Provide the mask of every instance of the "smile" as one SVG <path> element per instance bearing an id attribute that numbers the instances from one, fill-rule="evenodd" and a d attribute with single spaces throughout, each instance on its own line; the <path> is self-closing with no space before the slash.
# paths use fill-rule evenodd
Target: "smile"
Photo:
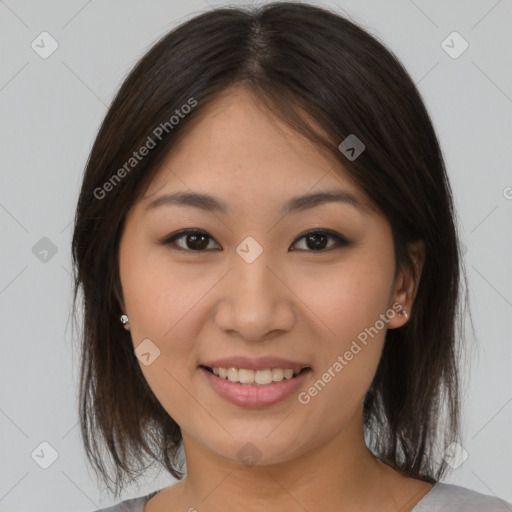
<path id="1" fill-rule="evenodd" d="M 312 371 L 310 367 L 303 368 L 297 372 L 292 369 L 265 369 L 259 370 L 201 366 L 199 368 L 209 384 L 218 395 L 235 405 L 254 408 L 270 406 L 287 398 L 302 385 Z"/>

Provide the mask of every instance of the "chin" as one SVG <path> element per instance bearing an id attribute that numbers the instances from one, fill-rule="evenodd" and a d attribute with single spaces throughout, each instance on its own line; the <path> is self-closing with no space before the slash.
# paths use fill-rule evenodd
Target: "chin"
<path id="1" fill-rule="evenodd" d="M 280 436 L 269 435 L 267 431 L 260 431 L 259 435 L 250 435 L 246 433 L 240 436 L 233 435 L 233 437 L 223 442 L 215 443 L 211 446 L 211 450 L 220 456 L 247 467 L 276 465 L 288 462 L 300 456 L 296 440 L 299 436 L 286 432 Z"/>

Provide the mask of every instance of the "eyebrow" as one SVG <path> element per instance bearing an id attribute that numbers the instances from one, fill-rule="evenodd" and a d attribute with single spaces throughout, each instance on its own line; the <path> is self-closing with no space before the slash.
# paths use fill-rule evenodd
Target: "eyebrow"
<path id="1" fill-rule="evenodd" d="M 356 196 L 347 191 L 339 190 L 328 190 L 297 196 L 290 199 L 284 203 L 281 214 L 285 215 L 290 213 L 301 212 L 323 204 L 332 203 L 342 203 L 350 205 L 363 212 L 367 212 L 367 209 Z M 170 194 L 165 194 L 158 197 L 146 206 L 145 211 L 149 211 L 161 206 L 168 205 L 173 205 L 191 207 L 227 214 L 229 209 L 226 204 L 214 197 L 208 194 L 195 192 L 177 192 Z"/>

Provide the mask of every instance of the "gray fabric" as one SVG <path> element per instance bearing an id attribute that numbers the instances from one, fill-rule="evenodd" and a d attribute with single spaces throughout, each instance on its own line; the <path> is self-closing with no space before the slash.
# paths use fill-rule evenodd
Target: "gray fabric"
<path id="1" fill-rule="evenodd" d="M 437 482 L 432 488 L 412 510 L 411 512 L 512 512 L 512 505 L 498 498 L 482 494 L 466 488 L 450 484 L 446 484 Z M 94 511 L 95 512 L 143 512 L 144 505 L 159 491 L 155 491 L 147 495 L 127 500 L 111 507 Z"/>
<path id="2" fill-rule="evenodd" d="M 155 495 L 161 491 L 154 491 L 149 494 L 144 496 L 143 496 L 126 500 L 120 503 L 110 507 L 96 510 L 93 512 L 144 512 L 143 509 L 147 502 Z"/>
<path id="3" fill-rule="evenodd" d="M 482 494 L 466 488 L 450 484 L 444 484 L 438 482 L 410 512 L 507 512 L 512 511 L 512 505 L 506 503 L 505 501 L 498 498 Z"/>

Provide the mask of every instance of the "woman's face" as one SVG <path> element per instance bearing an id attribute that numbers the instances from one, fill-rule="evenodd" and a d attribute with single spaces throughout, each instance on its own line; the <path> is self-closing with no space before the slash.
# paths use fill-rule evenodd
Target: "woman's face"
<path id="1" fill-rule="evenodd" d="M 399 326 L 406 321 L 396 314 L 396 300 L 409 307 L 403 289 L 406 281 L 395 275 L 394 249 L 389 223 L 365 206 L 365 198 L 338 165 L 260 107 L 254 98 L 243 89 L 234 89 L 207 108 L 203 117 L 170 153 L 143 198 L 129 212 L 120 244 L 120 272 L 125 313 L 129 316 L 131 334 L 145 379 L 162 405 L 181 428 L 183 436 L 209 453 L 239 463 L 252 459 L 263 465 L 291 460 L 341 435 L 348 426 L 361 421 L 362 402 L 377 369 L 386 329 Z M 260 371 L 227 371 L 230 378 L 284 379 L 270 384 L 235 383 L 213 375 L 202 367 L 215 366 Z M 218 208 L 211 202 L 185 204 L 168 198 L 174 193 L 211 195 L 224 208 Z M 340 195 L 338 200 L 305 199 L 320 192 Z M 299 370 L 308 367 L 300 376 L 287 380 L 285 369 Z M 191 230 L 190 234 L 170 239 L 181 230 Z"/>

